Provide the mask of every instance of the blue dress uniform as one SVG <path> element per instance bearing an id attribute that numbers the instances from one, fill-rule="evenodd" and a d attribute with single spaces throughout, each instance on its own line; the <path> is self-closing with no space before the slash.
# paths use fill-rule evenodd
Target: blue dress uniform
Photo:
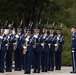
<path id="1" fill-rule="evenodd" d="M 41 54 L 42 48 L 41 44 L 43 37 L 42 39 L 42 35 L 41 35 L 38 33 L 33 36 L 35 41 L 35 45 L 34 43 L 35 47 L 33 52 L 34 60 L 34 72 L 32 73 L 40 73 L 40 64 L 41 60 L 40 62 L 41 58 Z M 34 29 L 39 29 L 39 27 L 35 27 Z"/>
<path id="2" fill-rule="evenodd" d="M 1 48 L 0 50 L 0 64 L 1 62 Z M 1 64 L 0 66 L 0 73 L 1 71 Z"/>
<path id="3" fill-rule="evenodd" d="M 16 39 L 16 50 L 14 50 L 14 55 L 15 65 L 15 69 L 13 70 L 17 71 L 21 71 L 22 67 L 22 51 L 23 53 L 22 40 L 23 34 L 21 33 L 22 29 L 21 31 L 21 26 L 20 24 L 17 28 L 17 34 L 15 35 Z"/>
<path id="4" fill-rule="evenodd" d="M 41 56 L 42 54 L 41 59 L 41 66 L 42 72 L 47 72 L 48 70 L 48 61 L 49 53 L 49 49 L 48 40 L 45 40 L 49 37 L 47 36 L 49 35 L 45 34 L 41 37 L 43 37 L 43 43 L 41 44 L 43 48 L 42 47 L 42 52 Z M 45 28 L 47 29 L 46 26 Z"/>
<path id="5" fill-rule="evenodd" d="M 72 37 L 72 43 L 71 48 L 72 60 L 72 72 L 69 73 L 76 73 L 76 32 L 73 32 Z M 72 26 L 72 28 L 76 29 L 76 26 Z"/>
<path id="6" fill-rule="evenodd" d="M 23 45 L 22 40 L 22 34 L 20 33 L 16 34 L 19 36 L 17 43 L 17 47 L 15 53 L 15 71 L 21 71 L 22 65 L 22 54 L 23 50 L 22 43 Z"/>
<path id="7" fill-rule="evenodd" d="M 6 56 L 6 72 L 12 72 L 12 59 L 13 47 L 13 43 L 17 42 L 16 41 L 15 36 L 16 35 L 10 34 L 8 36 L 8 48 Z"/>
<path id="8" fill-rule="evenodd" d="M 24 71 L 25 73 L 23 74 L 30 74 L 31 72 L 32 59 L 32 53 L 33 49 L 32 45 L 34 45 L 34 41 L 32 35 L 30 35 L 26 37 L 25 42 L 27 42 L 26 49 L 27 50 L 25 55 L 24 58 L 24 63 L 25 61 L 24 66 Z M 29 29 L 27 29 L 27 32 L 31 32 L 31 30 Z"/>
<path id="9" fill-rule="evenodd" d="M 2 33 L 0 36 L 0 65 L 1 63 L 1 45 L 2 41 L 1 43 L 2 38 L 1 40 Z M 2 29 L 4 28 L 2 27 L 0 27 L 0 32 L 1 30 Z M 0 66 L 0 73 L 1 71 L 1 64 Z"/>
<path id="10" fill-rule="evenodd" d="M 64 43 L 64 36 L 63 36 L 60 34 L 56 36 L 56 40 L 55 49 L 55 63 L 56 69 L 54 70 L 61 70 L 61 54 L 63 49 L 62 46 Z M 60 32 L 61 30 L 61 28 L 57 28 L 56 30 Z"/>
<path id="11" fill-rule="evenodd" d="M 49 43 L 48 41 L 49 45 L 48 43 L 49 47 L 49 60 L 48 67 L 48 71 L 53 71 L 54 69 L 54 58 L 55 48 L 54 44 L 56 43 L 56 38 L 54 34 L 50 34 L 48 39 Z M 54 30 L 54 28 L 50 28 L 50 30 Z"/>
<path id="12" fill-rule="evenodd" d="M 25 32 L 22 36 L 22 45 L 25 41 L 26 35 Z M 22 54 L 22 69 L 24 69 L 24 54 Z"/>
<path id="13" fill-rule="evenodd" d="M 1 55 L 0 68 L 0 72 L 3 73 L 4 73 L 4 63 L 6 55 L 7 46 L 6 45 L 8 41 L 7 38 L 8 38 L 7 35 L 3 34 L 2 36 L 2 40 L 1 49 Z"/>

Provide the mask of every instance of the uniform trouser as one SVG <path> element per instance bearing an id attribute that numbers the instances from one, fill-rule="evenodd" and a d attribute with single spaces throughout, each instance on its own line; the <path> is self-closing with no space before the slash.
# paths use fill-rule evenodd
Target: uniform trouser
<path id="1" fill-rule="evenodd" d="M 6 70 L 12 70 L 12 51 L 8 51 L 7 49 L 6 60 Z"/>
<path id="2" fill-rule="evenodd" d="M 0 51 L 1 56 L 0 54 L 1 58 L 0 63 L 0 71 L 4 71 L 4 62 L 5 58 L 4 60 L 5 52 L 6 51 Z"/>
<path id="3" fill-rule="evenodd" d="M 24 54 L 22 54 L 22 69 L 24 69 Z"/>
<path id="4" fill-rule="evenodd" d="M 40 62 L 41 58 L 41 51 L 34 51 L 34 70 L 37 71 L 35 70 L 40 70 L 40 64 L 41 60 Z"/>
<path id="5" fill-rule="evenodd" d="M 54 51 L 49 51 L 49 60 L 48 64 L 49 62 L 48 67 L 49 72 L 50 70 L 54 70 Z"/>
<path id="6" fill-rule="evenodd" d="M 33 48 L 32 57 L 32 69 L 34 69 L 34 59 L 35 61 L 34 56 L 34 50 Z"/>
<path id="7" fill-rule="evenodd" d="M 26 72 L 30 72 L 31 70 L 32 58 L 32 52 L 31 51 L 27 51 L 24 57 L 24 71 Z"/>
<path id="8" fill-rule="evenodd" d="M 0 51 L 0 62 L 1 60 L 1 49 Z"/>
<path id="9" fill-rule="evenodd" d="M 1 49 L 0 51 L 0 65 L 1 63 Z M 1 70 L 1 64 L 0 66 L 0 72 Z"/>
<path id="10" fill-rule="evenodd" d="M 76 72 L 76 52 L 72 52 L 72 64 L 73 72 Z"/>
<path id="11" fill-rule="evenodd" d="M 17 68 L 21 70 L 22 62 L 22 50 L 17 50 Z"/>
<path id="12" fill-rule="evenodd" d="M 61 69 L 61 53 L 63 52 L 59 51 L 55 51 L 55 63 L 56 69 Z"/>
<path id="13" fill-rule="evenodd" d="M 14 50 L 14 57 L 15 65 L 15 69 L 17 69 L 17 50 Z"/>
<path id="14" fill-rule="evenodd" d="M 48 69 L 48 61 L 49 51 L 42 51 L 41 60 L 41 65 L 42 71 L 47 71 Z"/>
<path id="15" fill-rule="evenodd" d="M 22 64 L 22 50 L 18 50 L 18 49 L 15 51 L 14 52 L 15 64 L 15 69 L 17 69 L 21 70 Z"/>

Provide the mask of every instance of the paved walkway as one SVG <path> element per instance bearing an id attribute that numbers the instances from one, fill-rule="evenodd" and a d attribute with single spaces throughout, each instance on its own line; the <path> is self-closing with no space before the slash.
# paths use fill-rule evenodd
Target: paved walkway
<path id="1" fill-rule="evenodd" d="M 56 71 L 56 70 L 52 72 L 50 72 L 44 73 L 46 72 L 42 73 L 42 71 L 40 74 L 34 73 L 29 74 L 31 75 L 76 75 L 76 74 L 70 74 L 71 68 L 72 67 L 62 67 L 62 70 L 60 71 Z M 8 72 L 3 73 L 5 74 L 0 73 L 0 75 L 28 75 L 28 74 L 24 74 L 24 71 L 19 71 L 21 72 L 16 71 L 18 72 L 14 71 L 10 73 Z"/>

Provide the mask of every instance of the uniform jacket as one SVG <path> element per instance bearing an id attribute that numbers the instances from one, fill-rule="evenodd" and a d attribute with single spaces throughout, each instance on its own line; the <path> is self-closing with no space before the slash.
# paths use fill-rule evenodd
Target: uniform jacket
<path id="1" fill-rule="evenodd" d="M 7 46 L 6 45 L 8 42 L 8 36 L 4 34 L 2 36 L 2 40 L 1 49 L 2 51 L 6 51 L 7 50 Z"/>
<path id="2" fill-rule="evenodd" d="M 12 51 L 14 46 L 13 43 L 17 42 L 16 41 L 15 35 L 11 34 L 10 33 L 9 38 L 8 42 L 9 40 L 8 46 L 8 50 L 11 51 Z"/>
<path id="3" fill-rule="evenodd" d="M 72 34 L 72 43 L 71 47 L 72 51 L 75 51 L 76 49 L 76 32 Z"/>
<path id="4" fill-rule="evenodd" d="M 59 37 L 58 44 L 58 51 L 62 51 L 63 49 L 62 50 L 62 46 L 64 43 L 64 36 L 60 35 L 61 36 L 56 36 L 56 40 L 57 42 L 57 37 Z"/>

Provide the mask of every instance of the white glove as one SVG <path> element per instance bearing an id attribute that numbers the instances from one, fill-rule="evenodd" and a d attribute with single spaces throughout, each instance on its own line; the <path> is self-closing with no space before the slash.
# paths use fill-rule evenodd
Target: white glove
<path id="1" fill-rule="evenodd" d="M 41 42 L 41 46 L 44 46 L 43 42 L 42 44 Z"/>
<path id="2" fill-rule="evenodd" d="M 33 36 L 36 38 L 38 38 L 38 36 L 36 35 Z"/>
<path id="3" fill-rule="evenodd" d="M 45 36 L 42 38 L 45 39 Z"/>
<path id="4" fill-rule="evenodd" d="M 58 44 L 54 44 L 54 46 L 58 46 Z"/>
<path id="5" fill-rule="evenodd" d="M 47 45 L 50 46 L 50 44 Z"/>
<path id="6" fill-rule="evenodd" d="M 0 39 L 3 39 L 2 35 L 1 37 L 0 35 Z"/>
<path id="7" fill-rule="evenodd" d="M 19 38 L 18 34 L 17 36 L 16 34 L 16 38 Z"/>
<path id="8" fill-rule="evenodd" d="M 72 51 L 73 54 L 75 51 Z"/>
<path id="9" fill-rule="evenodd" d="M 29 38 L 26 38 L 27 43 L 29 40 Z"/>
<path id="10" fill-rule="evenodd" d="M 24 49 L 26 49 L 26 46 L 23 46 Z"/>
<path id="11" fill-rule="evenodd" d="M 59 40 L 59 37 L 57 37 L 57 40 Z"/>
<path id="12" fill-rule="evenodd" d="M 8 44 L 7 44 L 4 46 L 8 46 Z"/>

